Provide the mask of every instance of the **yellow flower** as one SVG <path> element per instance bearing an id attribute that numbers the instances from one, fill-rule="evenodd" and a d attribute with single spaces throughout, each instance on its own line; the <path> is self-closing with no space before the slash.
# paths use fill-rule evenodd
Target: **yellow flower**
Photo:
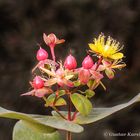
<path id="1" fill-rule="evenodd" d="M 105 36 L 102 34 L 101 33 L 97 39 L 95 37 L 94 42 L 95 43 L 90 43 L 89 46 L 92 51 L 97 54 L 106 58 L 109 58 L 115 60 L 123 58 L 124 54 L 123 56 L 123 53 L 118 52 L 124 47 L 120 46 L 120 43 L 110 37 L 110 36 L 106 39 L 105 40 Z"/>

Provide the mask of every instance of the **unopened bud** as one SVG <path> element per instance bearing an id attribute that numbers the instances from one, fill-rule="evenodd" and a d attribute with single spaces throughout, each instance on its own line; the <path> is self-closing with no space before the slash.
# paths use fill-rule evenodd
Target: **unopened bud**
<path id="1" fill-rule="evenodd" d="M 93 64 L 94 66 L 94 63 L 91 57 L 89 55 L 85 57 L 82 63 L 82 67 L 85 69 L 89 69 L 92 68 Z"/>
<path id="2" fill-rule="evenodd" d="M 81 69 L 79 72 L 79 73 L 78 77 L 81 83 L 86 84 L 88 83 L 86 82 L 88 82 L 90 77 L 90 73 L 89 70 L 85 69 Z"/>
<path id="3" fill-rule="evenodd" d="M 40 61 L 44 60 L 48 58 L 48 54 L 47 51 L 40 47 L 40 48 L 37 52 L 37 53 L 36 57 L 38 61 Z"/>
<path id="4" fill-rule="evenodd" d="M 44 82 L 41 78 L 40 76 L 36 76 L 33 80 L 32 84 L 35 89 L 39 89 L 43 87 L 44 87 Z"/>
<path id="5" fill-rule="evenodd" d="M 77 67 L 77 63 L 75 57 L 70 54 L 69 57 L 68 55 L 64 63 L 64 67 L 69 70 L 75 69 Z"/>

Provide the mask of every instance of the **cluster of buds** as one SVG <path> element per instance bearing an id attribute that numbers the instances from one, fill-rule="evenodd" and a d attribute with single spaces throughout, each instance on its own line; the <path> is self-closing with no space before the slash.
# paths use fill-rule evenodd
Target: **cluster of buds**
<path id="1" fill-rule="evenodd" d="M 99 37 L 94 39 L 93 43 L 89 44 L 90 49 L 87 56 L 84 58 L 80 67 L 77 67 L 77 61 L 75 57 L 71 54 L 68 55 L 64 61 L 64 62 L 60 61 L 56 61 L 56 59 L 54 49 L 56 45 L 65 42 L 65 40 L 63 39 L 59 39 L 52 33 L 48 35 L 47 36 L 44 32 L 43 37 L 45 44 L 50 47 L 51 54 L 51 58 L 49 58 L 48 52 L 40 46 L 39 50 L 37 52 L 36 57 L 38 61 L 38 63 L 33 70 L 33 73 L 36 69 L 40 69 L 41 75 L 37 75 L 30 83 L 33 89 L 29 92 L 22 94 L 23 95 L 30 95 L 45 99 L 46 104 L 44 105 L 48 106 L 52 106 L 50 107 L 57 106 L 66 105 L 66 100 L 62 97 L 67 94 L 67 95 L 72 94 L 76 91 L 76 92 L 80 92 L 79 94 L 84 93 L 87 98 L 91 98 L 94 94 L 93 94 L 89 96 L 88 95 L 86 91 L 93 91 L 100 85 L 105 89 L 106 89 L 102 81 L 103 78 L 107 76 L 110 79 L 114 78 L 114 73 L 115 69 L 120 69 L 124 67 L 125 65 L 122 61 L 123 55 L 124 54 L 119 52 L 122 48 L 118 42 L 109 37 L 108 36 L 107 40 L 103 34 L 99 35 Z M 85 86 L 88 88 L 84 91 L 80 90 L 81 86 Z"/>

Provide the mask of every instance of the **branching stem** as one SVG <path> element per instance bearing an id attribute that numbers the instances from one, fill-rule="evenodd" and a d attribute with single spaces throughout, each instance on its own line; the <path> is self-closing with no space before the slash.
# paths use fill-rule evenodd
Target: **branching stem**
<path id="1" fill-rule="evenodd" d="M 67 118 L 59 112 L 59 110 L 54 106 L 51 107 L 64 119 L 67 120 Z"/>
<path id="2" fill-rule="evenodd" d="M 64 115 L 60 113 L 58 109 L 54 106 L 51 107 L 64 119 L 67 120 L 67 119 Z M 47 101 L 46 97 L 43 97 L 43 99 L 46 103 Z"/>
<path id="3" fill-rule="evenodd" d="M 73 120 L 75 119 L 78 112 L 79 111 L 75 111 L 72 117 L 72 121 Z"/>

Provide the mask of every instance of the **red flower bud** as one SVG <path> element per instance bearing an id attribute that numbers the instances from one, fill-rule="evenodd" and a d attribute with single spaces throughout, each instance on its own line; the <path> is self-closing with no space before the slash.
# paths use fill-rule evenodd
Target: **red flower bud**
<path id="1" fill-rule="evenodd" d="M 39 89 L 43 87 L 44 87 L 44 82 L 41 78 L 40 76 L 36 76 L 33 80 L 32 84 L 35 89 Z"/>
<path id="2" fill-rule="evenodd" d="M 82 67 L 85 69 L 89 69 L 92 68 L 93 64 L 94 66 L 94 63 L 91 57 L 89 55 L 85 57 L 82 63 Z"/>
<path id="3" fill-rule="evenodd" d="M 79 73 L 78 77 L 81 83 L 83 84 L 87 84 L 87 82 L 88 82 L 90 78 L 90 74 L 89 70 L 85 69 L 81 69 L 79 72 Z"/>
<path id="4" fill-rule="evenodd" d="M 38 61 L 40 61 L 44 60 L 48 58 L 48 54 L 47 51 L 40 47 L 40 48 L 37 52 L 37 53 L 36 57 Z"/>
<path id="5" fill-rule="evenodd" d="M 64 67 L 69 70 L 75 69 L 77 67 L 77 63 L 75 57 L 70 54 L 70 55 L 66 57 L 68 58 L 66 58 L 64 63 Z"/>

